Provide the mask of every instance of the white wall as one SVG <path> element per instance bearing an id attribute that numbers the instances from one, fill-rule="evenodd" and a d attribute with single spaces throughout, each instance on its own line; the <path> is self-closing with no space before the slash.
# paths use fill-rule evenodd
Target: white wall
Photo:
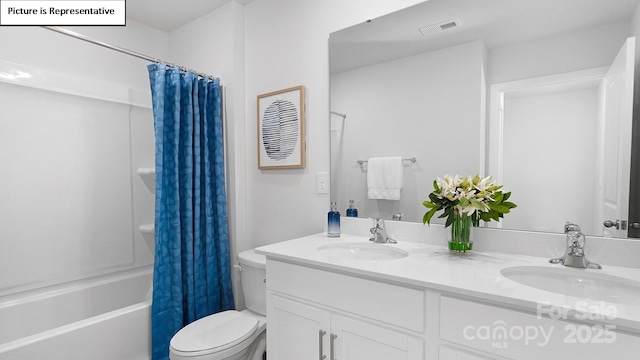
<path id="1" fill-rule="evenodd" d="M 484 44 L 479 41 L 331 75 L 331 109 L 348 115 L 346 121 L 334 116 L 333 144 L 332 153 L 337 155 L 334 160 L 342 166 L 331 171 L 337 171 L 340 183 L 332 189 L 337 195 L 339 211 L 344 215 L 350 199 L 354 200 L 362 216 L 390 218 L 396 213 L 403 213 L 406 221 L 420 222 L 425 212 L 422 202 L 433 189 L 433 180 L 446 174 L 463 176 L 479 174 L 481 170 L 479 151 L 481 147 L 482 104 Z M 378 156 L 390 156 L 417 157 L 416 164 L 406 163 L 401 199 L 397 201 L 367 199 L 367 167 L 358 165 L 355 161 Z"/>
<path id="2" fill-rule="evenodd" d="M 541 161 L 541 159 L 559 159 L 559 155 L 587 160 L 596 155 L 594 146 L 578 147 L 560 139 L 559 134 L 566 139 L 571 127 L 568 123 L 560 127 L 559 117 L 580 117 L 593 123 L 593 119 L 587 113 L 577 114 L 597 104 L 597 100 L 584 100 L 586 104 L 577 109 L 555 109 L 546 114 L 542 111 L 533 111 L 535 107 L 522 110 L 521 114 L 527 117 L 522 126 L 529 122 L 546 124 L 509 137 L 505 136 L 505 141 L 511 141 L 532 148 L 529 154 L 517 154 L 513 157 L 505 158 L 503 183 L 506 189 L 513 192 L 512 200 L 520 206 L 503 221 L 503 228 L 538 231 L 557 232 L 566 220 L 579 222 L 586 234 L 599 234 L 601 227 L 595 209 L 600 209 L 599 204 L 590 203 L 579 191 L 573 192 L 576 187 L 568 191 L 553 192 L 553 196 L 546 190 L 540 191 L 540 195 L 533 194 L 527 190 L 532 185 L 540 189 L 553 189 L 554 185 L 547 179 L 531 178 L 531 174 L 542 173 L 563 177 L 563 181 L 588 179 L 587 189 L 581 189 L 595 195 L 602 192 L 594 186 L 593 171 L 597 168 L 595 163 L 580 163 L 573 166 L 571 172 L 556 161 Z M 623 22 L 526 42 L 489 51 L 489 85 L 511 81 L 610 66 L 630 33 L 630 22 Z M 594 140 L 593 127 L 578 126 L 574 137 L 584 144 Z M 546 145 L 541 147 L 533 140 L 545 134 Z M 552 199 L 556 206 L 544 206 Z M 523 162 L 529 164 L 522 168 L 518 165 Z M 556 154 L 548 153 L 548 149 L 554 150 Z M 511 169 L 516 163 L 517 169 Z M 547 128 L 556 130 L 543 131 Z M 547 209 L 543 213 L 540 208 Z M 555 122 L 548 121 L 555 118 Z"/>
<path id="3" fill-rule="evenodd" d="M 593 195 L 599 193 L 599 175 L 593 170 L 598 168 L 598 135 L 599 91 L 595 83 L 592 88 L 560 91 L 554 89 L 529 95 L 505 98 L 503 137 L 504 154 L 503 161 L 504 168 L 503 181 L 513 193 L 513 200 L 519 207 L 502 220 L 504 228 L 551 232 L 560 232 L 565 221 L 580 224 L 585 234 L 601 234 L 601 227 L 596 217 L 596 210 L 601 208 L 602 197 Z"/>
<path id="4" fill-rule="evenodd" d="M 149 81 L 146 66 L 148 62 L 61 35 L 39 27 L 1 27 L 0 32 L 0 60 L 5 68 L 22 69 L 31 74 L 30 85 L 50 85 L 58 89 L 42 90 L 6 83 L 0 84 L 3 104 L 0 110 L 0 125 L 5 138 L 0 143 L 0 165 L 1 191 L 0 211 L 4 224 L 0 230 L 1 273 L 8 274 L 0 282 L 0 295 L 153 264 L 153 238 L 138 232 L 139 225 L 153 223 L 153 192 L 136 173 L 137 167 L 154 167 L 153 119 L 151 109 L 61 93 L 70 89 L 82 93 L 96 92 L 102 95 L 121 97 L 126 100 L 134 98 L 150 105 Z M 164 58 L 168 55 L 168 35 L 129 20 L 127 28 L 80 27 L 72 30 L 91 37 L 155 57 Z"/>
<path id="5" fill-rule="evenodd" d="M 563 34 L 499 48 L 490 49 L 488 61 L 488 83 L 492 84 L 510 81 L 563 73 L 606 66 L 610 66 L 629 34 L 629 22 L 621 22 L 599 27 Z"/>
<path id="6" fill-rule="evenodd" d="M 420 2 L 405 0 L 394 5 L 386 4 L 381 0 L 374 2 L 361 0 L 321 2 L 284 0 L 258 0 L 242 7 L 238 1 L 232 1 L 218 9 L 170 33 L 169 46 L 172 59 L 177 63 L 221 78 L 226 88 L 228 159 L 228 210 L 232 256 L 243 250 L 321 231 L 323 224 L 318 220 L 329 208 L 328 195 L 315 195 L 315 172 L 329 170 L 328 125 L 328 37 L 331 32 L 381 14 Z M 258 171 L 257 165 L 256 95 L 296 85 L 305 85 L 307 90 L 307 168 L 302 170 Z M 233 271 L 235 296 L 240 308 L 242 305 L 237 273 Z M 288 46 L 281 45 L 286 41 L 293 42 Z"/>
<path id="7" fill-rule="evenodd" d="M 320 220 L 329 210 L 329 195 L 316 194 L 316 173 L 329 171 L 330 164 L 329 135 L 330 123 L 329 114 L 328 38 L 330 33 L 366 20 L 419 3 L 418 0 L 377 1 L 365 0 L 258 0 L 245 6 L 245 51 L 246 99 L 245 116 L 246 132 L 245 136 L 246 154 L 246 222 L 248 247 L 254 247 L 322 231 L 324 226 Z M 295 170 L 257 170 L 256 100 L 257 95 L 302 84 L 306 87 L 307 121 L 306 137 L 307 141 L 307 165 L 305 169 Z"/>

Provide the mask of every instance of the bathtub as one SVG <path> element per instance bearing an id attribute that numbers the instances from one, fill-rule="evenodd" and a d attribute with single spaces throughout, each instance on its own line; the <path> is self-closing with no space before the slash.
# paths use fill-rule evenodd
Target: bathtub
<path id="1" fill-rule="evenodd" d="M 50 359 L 79 360 L 111 360 L 115 359 L 124 360 L 150 359 L 150 334 L 152 269 L 143 269 L 135 272 L 41 290 L 22 295 L 15 295 L 0 297 L 0 360 L 29 360 Z"/>

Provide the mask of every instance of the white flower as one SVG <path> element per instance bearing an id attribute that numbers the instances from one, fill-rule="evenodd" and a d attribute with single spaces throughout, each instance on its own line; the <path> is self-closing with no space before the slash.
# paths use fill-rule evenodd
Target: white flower
<path id="1" fill-rule="evenodd" d="M 499 221 L 498 217 L 502 217 L 503 214 L 508 213 L 510 209 L 516 207 L 514 203 L 505 201 L 509 198 L 510 194 L 501 192 L 502 185 L 497 185 L 492 181 L 490 175 L 482 179 L 479 175 L 469 176 L 463 178 L 457 175 L 453 176 L 446 175 L 443 179 L 437 178 L 434 184 L 434 190 L 429 196 L 434 201 L 427 201 L 423 202 L 424 206 L 430 209 L 425 215 L 423 219 L 423 223 L 428 223 L 434 214 L 438 211 L 444 211 L 448 216 L 447 222 L 451 223 L 451 217 L 455 214 L 461 214 L 473 217 L 474 224 L 481 220 L 486 221 L 495 220 Z M 497 201 L 499 202 L 500 207 L 492 205 Z"/>

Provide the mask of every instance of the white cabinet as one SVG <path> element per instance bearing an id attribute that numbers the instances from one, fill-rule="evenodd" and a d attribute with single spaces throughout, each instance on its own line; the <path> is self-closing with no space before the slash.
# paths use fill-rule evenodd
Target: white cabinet
<path id="1" fill-rule="evenodd" d="M 490 360 L 490 358 L 481 356 L 476 354 L 472 354 L 468 352 L 452 348 L 452 347 L 441 345 L 439 350 L 439 355 L 438 359 L 441 360 Z"/>
<path id="2" fill-rule="evenodd" d="M 418 360 L 423 359 L 423 345 L 421 339 L 396 331 L 347 316 L 335 314 L 323 309 L 272 294 L 268 297 L 268 347 L 267 352 L 270 357 L 280 360 L 315 359 L 342 360 Z"/>
<path id="3" fill-rule="evenodd" d="M 629 359 L 634 354 L 640 354 L 640 337 L 618 331 L 614 328 L 595 323 L 590 324 L 550 318 L 465 300 L 442 296 L 440 303 L 440 327 L 439 331 L 441 340 L 458 345 L 469 350 L 473 349 L 502 358 L 524 360 L 553 359 Z M 466 359 L 466 357 L 443 357 L 441 352 L 441 360 Z"/>
<path id="4" fill-rule="evenodd" d="M 423 359 L 423 342 L 421 339 L 396 331 L 390 329 L 354 319 L 354 318 L 332 314 L 331 319 L 331 335 L 333 336 L 334 356 L 331 360 L 419 360 Z"/>
<path id="5" fill-rule="evenodd" d="M 420 360 L 424 358 L 424 343 L 421 337 L 424 320 L 424 293 L 418 290 L 284 263 L 268 261 L 267 268 L 267 352 L 270 358 L 282 360 L 318 359 L 333 360 Z M 379 292 L 375 297 L 370 291 Z M 416 327 L 420 332 L 409 330 Z M 394 301 L 401 307 L 393 306 Z M 389 299 L 398 297 L 396 301 Z"/>
<path id="6" fill-rule="evenodd" d="M 323 355 L 329 353 L 329 345 L 326 341 L 328 332 L 330 328 L 330 314 L 323 310 L 283 298 L 276 295 L 269 295 L 267 301 L 268 305 L 267 312 L 268 323 L 267 336 L 267 351 L 269 358 L 283 360 L 292 359 L 323 359 Z"/>
<path id="7" fill-rule="evenodd" d="M 628 359 L 640 353 L 640 336 L 636 333 L 622 332 L 593 321 L 589 324 L 568 319 L 551 319 L 531 312 L 514 310 L 495 304 L 482 303 L 482 299 L 462 298 L 425 288 L 411 287 L 368 277 L 267 259 L 267 352 L 272 359 L 285 360 L 317 359 L 322 360 L 465 360 L 514 359 L 523 360 L 554 359 Z"/>

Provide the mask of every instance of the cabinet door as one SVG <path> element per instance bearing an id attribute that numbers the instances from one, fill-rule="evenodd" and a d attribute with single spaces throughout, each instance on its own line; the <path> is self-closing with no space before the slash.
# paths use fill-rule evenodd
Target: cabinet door
<path id="1" fill-rule="evenodd" d="M 274 295 L 269 293 L 267 301 L 267 351 L 269 358 L 281 360 L 323 359 L 323 356 L 329 359 L 330 314 L 326 311 Z"/>
<path id="2" fill-rule="evenodd" d="M 528 360 L 557 359 L 637 359 L 640 352 L 640 337 L 618 331 L 609 325 L 595 325 L 549 318 L 474 302 L 442 296 L 440 304 L 440 335 L 441 339 L 466 349 L 475 350 L 509 359 Z"/>
<path id="3" fill-rule="evenodd" d="M 479 356 L 481 355 L 472 354 L 448 347 L 449 346 L 440 346 L 439 360 L 489 360 L 489 358 Z"/>
<path id="4" fill-rule="evenodd" d="M 347 317 L 333 314 L 331 317 L 331 336 L 338 335 L 333 341 L 334 358 L 329 360 L 423 360 L 423 342 L 422 340 L 397 331 L 363 322 Z"/>

